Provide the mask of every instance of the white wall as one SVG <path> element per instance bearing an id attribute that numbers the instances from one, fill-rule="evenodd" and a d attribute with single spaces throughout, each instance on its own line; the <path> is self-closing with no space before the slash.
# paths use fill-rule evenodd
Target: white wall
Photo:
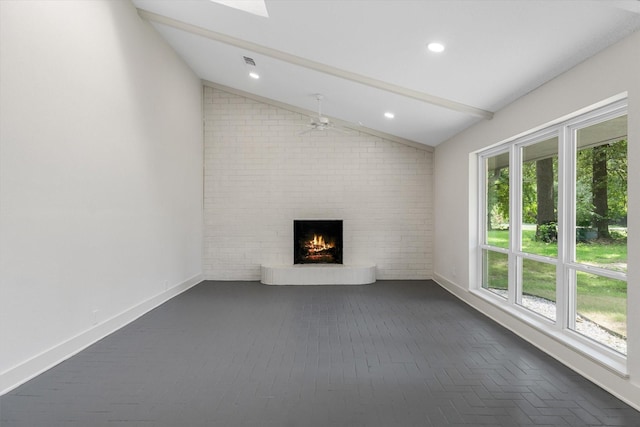
<path id="1" fill-rule="evenodd" d="M 142 21 L 129 1 L 0 1 L 0 138 L 0 322 L 0 393 L 18 384 L 201 279 L 202 210 L 202 167 L 201 82 L 146 22 Z"/>
<path id="2" fill-rule="evenodd" d="M 436 250 L 434 258 L 434 275 L 437 281 L 465 300 L 602 386 L 640 409 L 640 311 L 633 309 L 640 304 L 640 265 L 632 261 L 640 259 L 640 57 L 640 33 L 636 33 L 527 95 L 497 113 L 493 120 L 480 123 L 436 148 L 435 156 L 435 178 L 434 203 L 435 227 L 434 242 Z M 628 361 L 629 379 L 622 378 L 536 330 L 510 317 L 500 310 L 468 293 L 475 284 L 471 282 L 474 273 L 469 267 L 475 245 L 473 224 L 476 220 L 473 211 L 476 197 L 475 174 L 469 174 L 470 153 L 501 141 L 608 98 L 628 90 L 629 103 L 628 130 L 629 187 L 628 256 L 630 261 L 628 272 Z"/>
<path id="3" fill-rule="evenodd" d="M 300 135 L 309 119 L 302 115 L 206 86 L 204 99 L 205 129 L 205 228 L 204 273 L 207 278 L 226 280 L 259 280 L 261 264 L 293 264 L 293 220 L 309 218 L 335 218 L 344 220 L 344 264 L 371 262 L 377 264 L 377 279 L 426 279 L 432 276 L 432 204 L 432 151 L 415 148 L 359 132 L 347 136 L 336 132 Z"/>

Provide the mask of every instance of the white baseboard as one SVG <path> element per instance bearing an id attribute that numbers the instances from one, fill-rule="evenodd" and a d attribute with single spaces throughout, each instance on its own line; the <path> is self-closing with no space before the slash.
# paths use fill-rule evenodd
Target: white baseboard
<path id="1" fill-rule="evenodd" d="M 85 331 L 53 347 L 0 374 L 0 395 L 4 394 L 46 371 L 128 324 L 155 308 L 204 280 L 201 273 L 187 280 L 164 291 Z"/>

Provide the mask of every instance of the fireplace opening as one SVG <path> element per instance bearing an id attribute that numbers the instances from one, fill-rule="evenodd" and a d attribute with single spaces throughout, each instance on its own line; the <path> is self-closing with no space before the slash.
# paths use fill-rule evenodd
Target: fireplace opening
<path id="1" fill-rule="evenodd" d="M 335 264 L 342 264 L 343 220 L 294 220 L 294 264 L 307 264 L 312 263 Z"/>

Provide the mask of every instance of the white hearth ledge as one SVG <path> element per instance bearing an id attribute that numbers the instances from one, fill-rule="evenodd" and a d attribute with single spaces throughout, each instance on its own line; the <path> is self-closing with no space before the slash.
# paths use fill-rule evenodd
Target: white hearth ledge
<path id="1" fill-rule="evenodd" d="M 376 269 L 375 264 L 355 265 L 331 264 L 297 264 L 293 265 L 261 265 L 261 283 L 269 285 L 356 285 L 369 284 L 376 281 L 375 275 Z"/>

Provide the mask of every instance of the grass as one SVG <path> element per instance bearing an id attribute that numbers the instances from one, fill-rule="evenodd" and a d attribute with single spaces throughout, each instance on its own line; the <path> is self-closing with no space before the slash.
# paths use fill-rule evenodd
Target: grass
<path id="1" fill-rule="evenodd" d="M 577 279 L 577 309 L 578 313 L 622 336 L 626 337 L 627 298 L 627 282 L 586 273 L 578 272 Z M 626 238 L 600 242 L 578 243 L 576 249 L 576 258 L 578 262 L 619 271 L 626 271 L 627 257 Z M 556 300 L 555 265 L 531 260 L 523 260 L 523 293 L 544 298 L 552 301 Z M 488 261 L 487 281 L 491 288 L 500 289 L 507 289 L 507 255 L 488 251 Z M 533 239 L 536 230 L 527 229 L 523 231 L 523 252 L 557 258 L 557 243 L 538 242 Z M 495 246 L 508 248 L 508 230 L 496 230 L 489 232 L 488 243 Z"/>

